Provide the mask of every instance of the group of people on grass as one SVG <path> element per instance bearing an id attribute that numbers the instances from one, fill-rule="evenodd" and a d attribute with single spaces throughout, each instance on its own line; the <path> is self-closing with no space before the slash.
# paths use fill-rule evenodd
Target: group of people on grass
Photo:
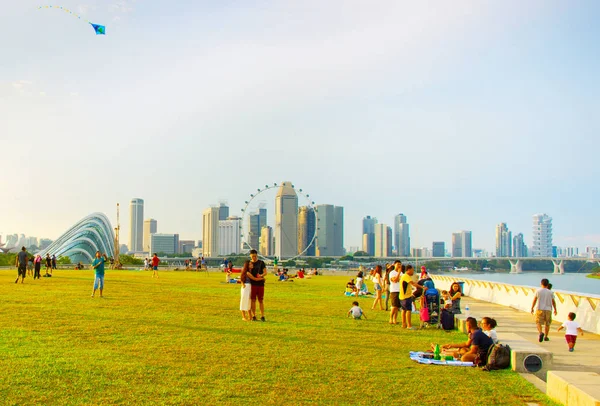
<path id="1" fill-rule="evenodd" d="M 26 247 L 23 246 L 17 255 L 15 260 L 15 264 L 18 273 L 15 282 L 17 284 L 20 278 L 22 284 L 27 275 L 31 276 L 35 279 L 40 279 L 40 275 L 42 263 L 44 263 L 46 267 L 46 272 L 44 276 L 48 277 L 52 276 L 52 271 L 57 268 L 57 259 L 55 255 L 50 256 L 48 253 L 44 260 L 39 254 L 35 255 L 30 255 L 27 251 Z"/>

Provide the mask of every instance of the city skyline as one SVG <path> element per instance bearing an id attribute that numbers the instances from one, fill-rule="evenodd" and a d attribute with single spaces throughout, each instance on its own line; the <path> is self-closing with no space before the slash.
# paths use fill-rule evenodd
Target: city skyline
<path id="1" fill-rule="evenodd" d="M 600 219 L 596 206 L 600 192 L 594 185 L 600 177 L 600 169 L 596 164 L 600 59 L 597 52 L 599 2 L 568 3 L 553 1 L 460 2 L 431 4 L 406 2 L 363 3 L 266 1 L 260 8 L 253 4 L 178 3 L 177 12 L 165 19 L 158 0 L 118 3 L 90 0 L 79 11 L 83 17 L 107 21 L 107 36 L 80 35 L 80 22 L 36 12 L 37 3 L 26 0 L 4 4 L 0 25 L 12 35 L 0 38 L 5 63 L 0 62 L 0 143 L 6 151 L 0 210 L 0 235 L 17 233 L 55 240 L 74 223 L 92 212 L 102 212 L 116 225 L 115 203 L 121 203 L 121 242 L 130 242 L 127 204 L 134 196 L 145 200 L 144 215 L 160 222 L 160 233 L 178 233 L 182 239 L 202 239 L 202 209 L 226 199 L 231 213 L 239 214 L 248 195 L 264 185 L 287 178 L 309 191 L 315 203 L 344 206 L 344 247 L 363 247 L 361 220 L 368 215 L 393 228 L 395 215 L 402 212 L 409 218 L 411 247 L 431 247 L 431 241 L 442 241 L 450 249 L 452 232 L 472 230 L 472 248 L 495 252 L 495 226 L 503 222 L 531 248 L 533 244 L 532 214 L 545 212 L 552 217 L 553 245 L 564 247 L 600 246 Z M 375 155 L 400 160 L 397 171 L 373 163 Z M 254 167 L 250 177 L 239 168 L 239 161 L 268 162 Z M 64 6 L 79 9 L 75 0 L 65 0 Z M 160 32 L 147 33 L 147 26 L 161 26 Z M 194 34 L 183 34 L 182 27 L 196 27 Z"/>

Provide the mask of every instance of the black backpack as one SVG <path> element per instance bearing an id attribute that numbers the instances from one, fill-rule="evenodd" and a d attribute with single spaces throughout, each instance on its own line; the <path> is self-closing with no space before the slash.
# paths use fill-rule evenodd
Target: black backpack
<path id="1" fill-rule="evenodd" d="M 510 346 L 501 344 L 495 344 L 490 347 L 488 351 L 487 360 L 483 370 L 487 371 L 503 369 L 509 368 L 511 360 L 511 351 Z"/>

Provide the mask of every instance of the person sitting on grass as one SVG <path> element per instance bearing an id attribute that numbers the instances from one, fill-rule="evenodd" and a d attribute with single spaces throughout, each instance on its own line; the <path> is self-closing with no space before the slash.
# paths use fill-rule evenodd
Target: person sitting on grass
<path id="1" fill-rule="evenodd" d="M 497 326 L 497 322 L 493 319 L 489 317 L 484 317 L 481 321 L 481 328 L 484 333 L 489 337 L 491 338 L 494 344 L 497 344 L 499 340 L 496 332 L 495 327 Z"/>
<path id="2" fill-rule="evenodd" d="M 468 351 L 461 356 L 455 352 L 454 357 L 457 358 L 460 356 L 460 360 L 464 362 L 471 362 L 478 364 L 485 362 L 489 348 L 493 345 L 492 339 L 485 334 L 477 325 L 477 321 L 473 318 L 468 318 L 466 321 L 467 326 L 470 336 Z M 442 346 L 442 349 L 451 348 L 454 346 L 460 346 L 460 348 L 466 348 L 465 344 L 450 344 Z"/>
<path id="3" fill-rule="evenodd" d="M 450 353 L 455 359 L 459 359 L 468 352 L 472 344 L 472 335 L 469 331 L 467 341 L 463 343 L 452 343 L 444 344 L 440 346 L 443 351 L 447 354 Z M 468 317 L 465 322 L 469 322 L 472 318 L 476 323 L 476 319 L 472 317 Z M 431 343 L 431 347 L 432 351 L 434 351 L 436 344 Z"/>
<path id="4" fill-rule="evenodd" d="M 359 303 L 357 301 L 353 301 L 355 302 L 352 302 L 352 308 L 348 311 L 347 316 L 348 317 L 352 316 L 354 320 L 358 320 L 360 319 L 364 316 L 365 319 L 367 319 L 366 315 L 364 314 L 362 309 L 359 307 Z"/>
<path id="5" fill-rule="evenodd" d="M 356 292 L 356 286 L 354 282 L 354 279 L 350 279 L 346 286 L 346 292 L 348 293 L 352 293 Z"/>

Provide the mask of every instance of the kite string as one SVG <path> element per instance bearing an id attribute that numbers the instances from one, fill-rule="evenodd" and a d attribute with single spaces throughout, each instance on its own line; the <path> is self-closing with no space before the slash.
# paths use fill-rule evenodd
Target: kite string
<path id="1" fill-rule="evenodd" d="M 46 8 L 46 9 L 50 8 L 63 10 L 64 11 L 70 14 L 91 24 L 90 21 L 89 21 L 77 14 L 68 9 L 61 6 L 56 6 L 49 5 L 45 6 L 39 6 L 38 9 Z"/>

